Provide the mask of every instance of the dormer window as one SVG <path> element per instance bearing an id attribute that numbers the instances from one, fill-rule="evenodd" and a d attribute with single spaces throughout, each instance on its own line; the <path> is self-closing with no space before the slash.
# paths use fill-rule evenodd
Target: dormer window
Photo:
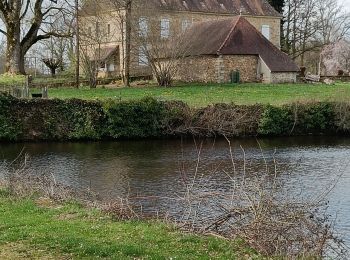
<path id="1" fill-rule="evenodd" d="M 270 40 L 270 26 L 268 25 L 262 25 L 262 31 L 261 31 L 263 35 L 266 39 Z"/>

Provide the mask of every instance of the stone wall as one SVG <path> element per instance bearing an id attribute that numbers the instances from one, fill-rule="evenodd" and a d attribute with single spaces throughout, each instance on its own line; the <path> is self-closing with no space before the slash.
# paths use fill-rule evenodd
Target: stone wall
<path id="1" fill-rule="evenodd" d="M 202 56 L 198 57 L 191 57 L 180 60 L 177 69 L 173 79 L 185 82 L 202 82 L 206 83 L 213 82 L 217 82 L 218 80 L 217 69 L 216 71 L 218 59 L 216 56 Z"/>
<path id="2" fill-rule="evenodd" d="M 275 83 L 273 84 L 282 83 L 296 83 L 297 79 L 297 74 L 299 73 L 293 72 L 272 72 L 271 75 L 271 82 L 269 83 Z"/>
<path id="3" fill-rule="evenodd" d="M 230 82 L 230 72 L 233 71 L 238 70 L 240 73 L 240 80 L 243 82 L 253 82 L 257 81 L 257 72 L 258 60 L 258 56 L 252 55 L 234 55 L 230 56 L 226 55 L 228 56 L 222 56 L 221 58 L 223 61 L 223 65 L 221 73 L 224 76 L 220 78 L 221 82 Z"/>
<path id="4" fill-rule="evenodd" d="M 216 83 L 230 83 L 230 72 L 236 70 L 240 71 L 240 77 L 242 82 L 253 82 L 257 81 L 257 75 L 258 57 L 253 55 L 233 55 L 231 56 L 209 56 L 191 57 L 184 59 L 179 62 L 178 70 L 175 75 L 173 79 L 185 82 L 193 82 Z"/>

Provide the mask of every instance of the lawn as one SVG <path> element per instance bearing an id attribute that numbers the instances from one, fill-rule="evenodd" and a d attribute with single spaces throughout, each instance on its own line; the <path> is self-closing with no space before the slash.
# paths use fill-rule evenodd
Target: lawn
<path id="1" fill-rule="evenodd" d="M 1 74 L 0 77 L 0 91 L 2 87 L 15 86 L 24 86 L 25 84 L 25 76 L 21 75 L 11 75 Z"/>
<path id="2" fill-rule="evenodd" d="M 54 98 L 67 99 L 71 98 L 92 99 L 114 99 L 123 101 L 139 99 L 145 97 L 153 97 L 160 100 L 181 100 L 195 107 L 201 107 L 216 103 L 232 103 L 246 105 L 258 103 L 280 105 L 298 101 L 302 102 L 311 101 L 329 101 L 350 100 L 350 83 L 339 83 L 330 86 L 321 84 L 314 85 L 310 84 L 281 84 L 277 85 L 259 84 L 221 85 L 217 84 L 207 85 L 192 85 L 178 86 L 169 88 L 151 87 L 138 87 L 113 89 L 107 88 L 90 89 L 86 88 L 79 89 L 67 88 L 50 89 L 49 94 L 50 98 Z"/>
<path id="3" fill-rule="evenodd" d="M 0 259 L 85 259 L 105 258 L 110 259 L 239 259 L 255 256 L 253 252 L 245 248 L 241 243 L 228 241 L 213 237 L 206 237 L 183 233 L 173 228 L 159 222 L 115 221 L 97 210 L 87 209 L 74 203 L 59 205 L 43 199 L 36 200 L 32 199 L 18 199 L 10 198 L 4 190 L 0 190 Z"/>

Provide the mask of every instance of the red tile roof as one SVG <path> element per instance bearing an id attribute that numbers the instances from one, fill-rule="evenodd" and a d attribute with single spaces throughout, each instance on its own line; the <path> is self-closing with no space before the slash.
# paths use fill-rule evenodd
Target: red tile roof
<path id="1" fill-rule="evenodd" d="M 233 19 L 224 19 L 222 20 L 210 21 L 194 24 L 183 36 L 186 42 L 187 49 L 186 56 L 212 55 L 259 55 L 272 72 L 290 72 L 299 71 L 299 68 L 293 60 L 285 53 L 280 50 L 268 40 L 252 25 L 244 18 L 242 16 L 238 16 Z"/>

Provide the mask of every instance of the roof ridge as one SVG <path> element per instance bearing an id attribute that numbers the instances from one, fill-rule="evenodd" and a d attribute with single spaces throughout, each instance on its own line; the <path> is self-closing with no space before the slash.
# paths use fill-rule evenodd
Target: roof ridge
<path id="1" fill-rule="evenodd" d="M 225 45 L 229 39 L 231 35 L 236 27 L 239 21 L 241 20 L 242 16 L 238 16 L 238 18 L 234 19 L 232 23 L 231 21 L 232 25 L 233 25 L 224 41 L 221 45 L 217 51 L 218 55 L 219 54 L 221 50 Z"/>

